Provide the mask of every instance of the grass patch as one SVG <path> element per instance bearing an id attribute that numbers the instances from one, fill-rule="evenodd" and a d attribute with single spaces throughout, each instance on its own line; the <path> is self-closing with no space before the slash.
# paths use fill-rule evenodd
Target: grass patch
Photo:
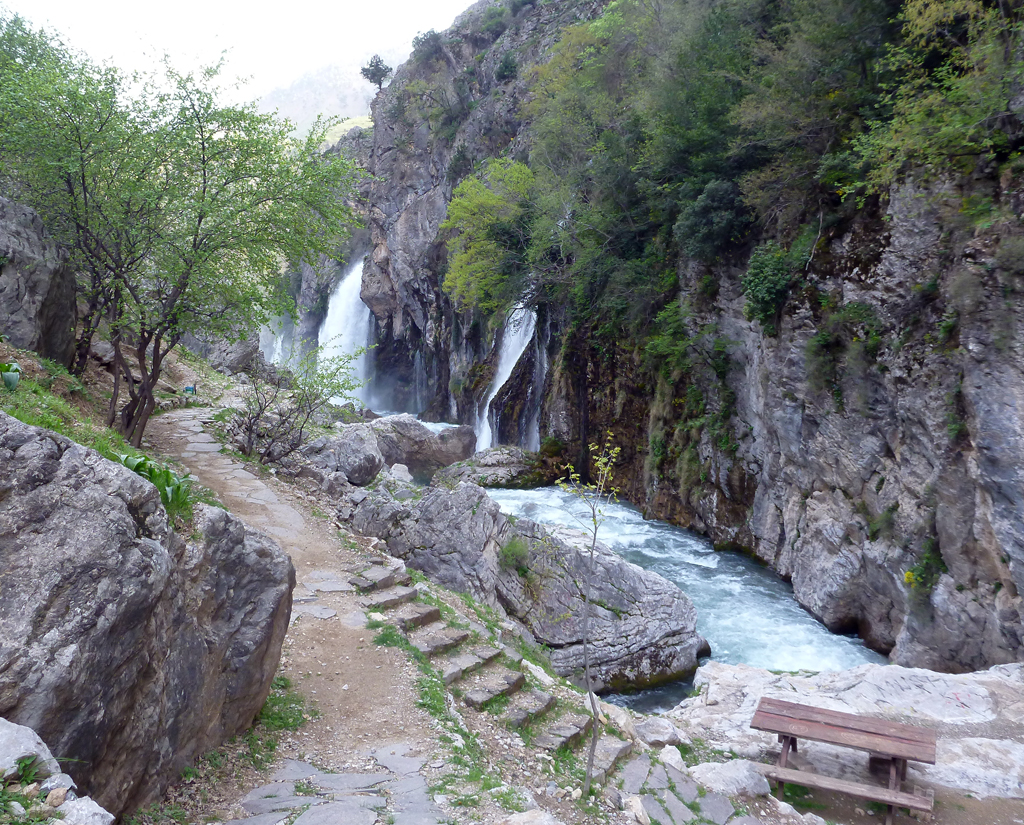
<path id="1" fill-rule="evenodd" d="M 292 690 L 292 683 L 287 677 L 280 675 L 273 679 L 271 693 L 256 719 L 267 731 L 296 730 L 306 721 L 316 717 L 316 711 L 308 705 L 307 700 L 298 693 Z"/>

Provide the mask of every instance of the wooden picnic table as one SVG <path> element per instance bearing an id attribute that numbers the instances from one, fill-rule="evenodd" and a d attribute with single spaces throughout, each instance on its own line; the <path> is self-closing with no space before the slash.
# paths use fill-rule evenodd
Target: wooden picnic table
<path id="1" fill-rule="evenodd" d="M 886 825 L 892 825 L 894 805 L 931 812 L 934 803 L 930 795 L 902 792 L 901 783 L 905 780 L 908 759 L 934 765 L 936 758 L 936 736 L 935 731 L 910 725 L 808 706 L 776 699 L 761 698 L 751 723 L 752 728 L 778 734 L 781 745 L 781 752 L 776 766 L 762 766 L 762 773 L 777 781 L 780 797 L 786 782 L 846 793 L 884 803 L 887 807 Z M 789 753 L 796 753 L 798 739 L 807 739 L 866 751 L 873 756 L 889 760 L 889 788 L 846 781 L 813 773 L 787 768 Z"/>

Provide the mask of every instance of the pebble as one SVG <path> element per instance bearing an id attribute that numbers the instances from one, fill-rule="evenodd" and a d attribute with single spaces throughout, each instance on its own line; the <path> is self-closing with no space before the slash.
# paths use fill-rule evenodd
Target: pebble
<path id="1" fill-rule="evenodd" d="M 64 804 L 66 800 L 68 792 L 68 788 L 55 788 L 49 792 L 45 800 L 46 805 L 53 808 L 57 808 Z"/>

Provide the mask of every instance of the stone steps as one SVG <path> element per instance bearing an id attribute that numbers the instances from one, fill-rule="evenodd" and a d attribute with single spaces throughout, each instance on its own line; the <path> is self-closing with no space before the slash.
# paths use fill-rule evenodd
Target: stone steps
<path id="1" fill-rule="evenodd" d="M 588 734 L 593 724 L 592 717 L 579 713 L 563 717 L 544 729 L 533 741 L 533 745 L 548 751 L 553 751 L 563 747 L 572 749 Z"/>
<path id="2" fill-rule="evenodd" d="M 396 586 L 382 590 L 373 591 L 371 595 L 362 600 L 362 604 L 368 611 L 379 611 L 393 608 L 416 599 L 418 592 L 414 587 L 404 586 Z"/>
<path id="3" fill-rule="evenodd" d="M 490 647 L 477 647 L 471 651 L 460 654 L 438 664 L 439 668 L 442 672 L 442 680 L 447 687 L 464 676 L 479 669 L 494 660 L 501 655 L 501 649 Z M 468 632 L 464 635 L 468 637 Z"/>
<path id="4" fill-rule="evenodd" d="M 463 698 L 466 705 L 478 710 L 482 709 L 485 704 L 501 696 L 510 696 L 520 690 L 525 683 L 525 677 L 523 673 L 502 667 L 498 667 L 478 675 L 471 675 L 464 680 L 464 694 Z"/>
<path id="5" fill-rule="evenodd" d="M 604 784 L 608 776 L 615 771 L 620 762 L 632 754 L 633 750 L 633 743 L 629 740 L 621 740 L 613 736 L 605 734 L 600 737 L 595 754 L 593 780 L 599 783 Z M 581 754 L 584 758 L 589 749 L 589 740 L 582 743 Z"/>
<path id="6" fill-rule="evenodd" d="M 506 727 L 513 729 L 520 729 L 533 722 L 552 710 L 557 703 L 554 697 L 549 694 L 539 690 L 531 690 L 516 694 L 509 708 L 502 718 Z"/>
<path id="7" fill-rule="evenodd" d="M 464 629 L 447 627 L 442 625 L 438 622 L 415 630 L 408 634 L 409 641 L 414 647 L 429 658 L 436 656 L 451 650 L 466 641 L 470 637 L 470 632 Z"/>
<path id="8" fill-rule="evenodd" d="M 399 628 L 407 632 L 431 623 L 440 621 L 441 616 L 440 609 L 433 605 L 413 602 L 409 602 L 402 605 L 391 615 Z"/>
<path id="9" fill-rule="evenodd" d="M 405 568 L 390 568 L 377 565 L 373 565 L 348 579 L 349 583 L 364 593 L 382 590 L 400 585 L 407 585 L 411 583 L 411 578 Z"/>

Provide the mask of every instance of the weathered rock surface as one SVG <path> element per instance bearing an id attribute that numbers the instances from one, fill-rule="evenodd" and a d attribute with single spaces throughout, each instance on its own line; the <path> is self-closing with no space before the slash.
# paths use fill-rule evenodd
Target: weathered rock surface
<path id="1" fill-rule="evenodd" d="M 75 784 L 71 777 L 61 772 L 57 761 L 40 737 L 30 728 L 0 718 L 0 790 L 6 782 L 16 780 L 18 776 L 18 760 L 30 759 L 40 791 L 40 799 L 45 799 L 46 805 L 60 821 L 82 825 L 110 825 L 115 817 L 87 796 L 79 798 L 75 792 Z M 0 802 L 0 816 L 7 813 Z"/>
<path id="2" fill-rule="evenodd" d="M 938 736 L 936 765 L 909 762 L 908 782 L 923 780 L 969 791 L 976 796 L 1024 797 L 1024 664 L 1009 664 L 970 674 L 946 674 L 897 666 L 864 665 L 844 671 L 805 676 L 778 675 L 752 667 L 711 662 L 700 667 L 694 681 L 701 695 L 683 702 L 667 714 L 684 732 L 748 758 L 759 758 L 778 749 L 777 737 L 748 727 L 758 702 L 764 696 L 934 728 Z M 801 740 L 799 753 L 821 773 L 866 782 L 871 781 L 866 758 L 852 758 L 850 749 Z"/>
<path id="3" fill-rule="evenodd" d="M 14 347 L 31 350 L 67 366 L 73 354 L 76 314 L 74 274 L 67 261 L 67 257 L 47 234 L 37 213 L 27 207 L 0 196 L 0 330 Z"/>
<path id="4" fill-rule="evenodd" d="M 517 621 L 535 640 L 549 648 L 552 664 L 558 673 L 577 678 L 582 670 L 583 584 L 587 564 L 586 543 L 581 533 L 567 530 L 549 531 L 523 518 L 513 525 L 479 486 L 463 482 L 455 488 L 414 488 L 392 479 L 373 492 L 361 491 L 338 513 L 351 516 L 351 524 L 357 531 L 385 539 L 389 552 L 445 586 L 471 594 Z M 707 653 L 707 642 L 695 632 L 696 612 L 684 592 L 661 577 L 628 563 L 599 543 L 596 553 L 591 595 L 591 658 L 601 689 L 646 686 L 680 677 L 694 670 L 698 656 Z M 522 557 L 514 563 L 502 557 L 500 548 L 517 542 Z"/>
<path id="5" fill-rule="evenodd" d="M 0 594 L 0 716 L 35 729 L 66 764 L 79 786 L 118 816 L 154 799 L 188 762 L 248 726 L 264 702 L 277 666 L 290 611 L 294 572 L 288 558 L 273 541 L 220 509 L 198 506 L 195 518 L 196 540 L 184 541 L 169 528 L 156 488 L 126 468 L 49 431 L 25 425 L 0 412 Z"/>
<path id="6" fill-rule="evenodd" d="M 771 790 L 768 782 L 750 761 L 741 759 L 723 763 L 708 763 L 697 765 L 689 769 L 690 776 L 700 784 L 713 791 L 730 797 L 741 795 L 749 797 L 767 795 Z"/>
<path id="7" fill-rule="evenodd" d="M 219 338 L 203 338 L 187 333 L 182 339 L 182 345 L 194 353 L 207 360 L 214 369 L 225 371 L 231 374 L 248 370 L 257 366 L 261 362 L 258 336 L 252 335 L 232 341 Z"/>
<path id="8" fill-rule="evenodd" d="M 546 465 L 538 455 L 513 446 L 501 446 L 484 450 L 439 471 L 431 482 L 435 486 L 451 486 L 461 481 L 468 481 L 483 487 L 531 488 L 550 484 L 557 475 L 557 470 Z"/>
<path id="9" fill-rule="evenodd" d="M 385 459 L 378 445 L 378 436 L 369 424 L 352 424 L 339 427 L 337 434 L 317 439 L 301 449 L 309 466 L 324 470 L 326 474 L 342 473 L 352 485 L 362 486 L 371 482 L 385 466 Z"/>
<path id="10" fill-rule="evenodd" d="M 428 482 L 437 470 L 468 458 L 475 449 L 476 437 L 472 428 L 467 426 L 448 428 L 436 434 L 410 414 L 400 414 L 377 419 L 369 424 L 376 435 L 378 445 L 386 463 L 390 465 L 397 463 L 405 465 L 416 481 Z"/>

